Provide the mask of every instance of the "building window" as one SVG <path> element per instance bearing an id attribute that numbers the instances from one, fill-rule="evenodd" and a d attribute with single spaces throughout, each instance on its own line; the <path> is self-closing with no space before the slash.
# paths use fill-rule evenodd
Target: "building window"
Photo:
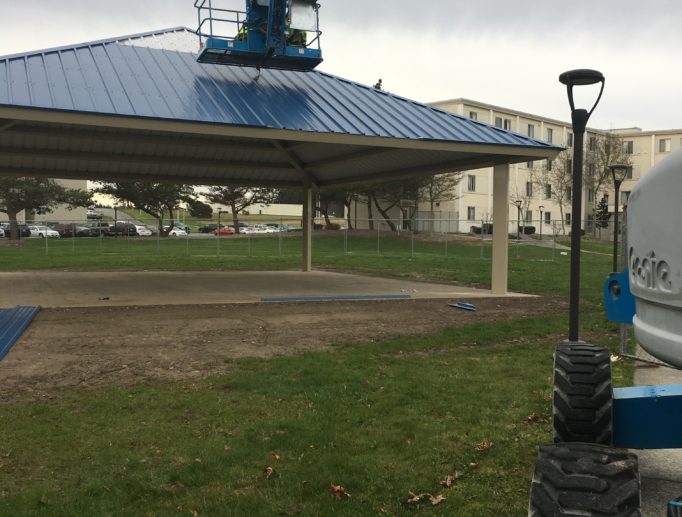
<path id="1" fill-rule="evenodd" d="M 634 167 L 633 166 L 629 166 L 627 170 L 626 179 L 633 179 L 633 171 Z"/>
<path id="2" fill-rule="evenodd" d="M 553 164 L 552 160 L 548 159 L 547 162 L 547 169 L 548 171 L 552 171 L 552 164 Z"/>
<path id="3" fill-rule="evenodd" d="M 534 138 L 534 125 L 532 124 L 528 124 L 527 133 L 528 137 Z"/>
<path id="4" fill-rule="evenodd" d="M 627 204 L 630 194 L 630 191 L 621 191 L 620 196 L 620 203 L 624 205 L 625 204 Z"/>
<path id="5" fill-rule="evenodd" d="M 470 111 L 469 114 L 469 119 L 476 121 L 478 120 L 477 112 L 473 111 Z"/>
<path id="6" fill-rule="evenodd" d="M 512 128 L 512 121 L 509 119 L 504 119 L 504 129 L 507 130 L 511 130 Z"/>
<path id="7" fill-rule="evenodd" d="M 495 124 L 494 122 L 495 127 L 502 128 L 503 126 L 503 121 L 502 117 L 495 117 Z"/>
<path id="8" fill-rule="evenodd" d="M 546 184 L 545 187 L 545 199 L 551 199 L 552 195 L 552 188 L 551 184 Z"/>
<path id="9" fill-rule="evenodd" d="M 474 221 L 475 219 L 475 207 L 468 207 L 467 210 L 467 219 L 470 221 Z"/>
<path id="10" fill-rule="evenodd" d="M 532 212 L 531 210 L 527 210 L 525 215 L 525 219 L 526 223 L 532 223 L 533 219 L 532 218 Z"/>
<path id="11" fill-rule="evenodd" d="M 572 148 L 573 146 L 573 133 L 568 133 L 567 138 L 567 146 L 568 148 Z"/>
<path id="12" fill-rule="evenodd" d="M 659 152 L 663 153 L 664 152 L 670 152 L 671 148 L 671 140 L 669 139 L 660 139 L 659 142 Z"/>
<path id="13" fill-rule="evenodd" d="M 634 146 L 633 145 L 633 141 L 624 141 L 623 144 L 623 150 L 625 154 L 633 154 L 633 150 Z"/>
<path id="14" fill-rule="evenodd" d="M 526 196 L 528 197 L 532 197 L 533 195 L 533 183 L 531 182 L 526 182 Z"/>
<path id="15" fill-rule="evenodd" d="M 551 224 L 551 212 L 545 212 L 544 215 L 544 222 L 547 224 Z"/>
<path id="16" fill-rule="evenodd" d="M 547 128 L 546 131 L 546 140 L 548 143 L 552 143 L 553 141 L 553 129 L 551 128 Z"/>
<path id="17" fill-rule="evenodd" d="M 475 192 L 476 190 L 476 176 L 474 175 L 468 175 L 468 191 L 471 192 Z"/>
<path id="18" fill-rule="evenodd" d="M 567 159 L 566 164 L 567 170 L 564 172 L 571 174 L 572 174 L 573 170 L 572 159 Z"/>
<path id="19" fill-rule="evenodd" d="M 571 213 L 566 213 L 565 216 L 565 224 L 570 225 L 571 223 Z"/>
<path id="20" fill-rule="evenodd" d="M 533 161 L 530 161 L 526 163 L 526 165 L 528 169 L 532 169 L 533 167 Z"/>
<path id="21" fill-rule="evenodd" d="M 588 146 L 590 151 L 592 151 L 595 149 L 596 143 L 596 139 L 594 136 L 590 136 L 588 142 Z"/>
<path id="22" fill-rule="evenodd" d="M 595 174 L 595 164 L 593 163 L 589 163 L 588 166 L 587 174 L 589 178 L 593 178 Z"/>
<path id="23" fill-rule="evenodd" d="M 594 194 L 594 190 L 590 188 L 589 190 L 588 188 L 588 202 L 594 202 L 594 198 L 595 198 Z"/>
<path id="24" fill-rule="evenodd" d="M 566 187 L 566 199 L 569 201 L 573 200 L 572 199 L 572 191 L 571 187 Z"/>

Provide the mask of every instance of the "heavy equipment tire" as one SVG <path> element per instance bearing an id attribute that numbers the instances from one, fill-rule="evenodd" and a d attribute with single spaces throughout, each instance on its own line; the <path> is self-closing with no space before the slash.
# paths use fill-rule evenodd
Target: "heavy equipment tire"
<path id="1" fill-rule="evenodd" d="M 554 442 L 581 442 L 612 445 L 612 418 L 613 394 L 611 380 L 611 355 L 608 348 L 594 345 L 578 343 L 562 343 L 557 346 L 554 357 L 553 419 L 554 435 Z"/>
<path id="2" fill-rule="evenodd" d="M 597 517 L 641 517 L 640 483 L 637 456 L 630 452 L 595 444 L 579 443 L 560 443 L 540 447 L 531 488 L 528 517 L 588 516 Z"/>

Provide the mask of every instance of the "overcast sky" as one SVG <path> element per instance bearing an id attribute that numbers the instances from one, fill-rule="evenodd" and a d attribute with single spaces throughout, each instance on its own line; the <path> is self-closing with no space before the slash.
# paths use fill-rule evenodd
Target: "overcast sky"
<path id="1" fill-rule="evenodd" d="M 319 0 L 325 62 L 318 69 L 369 85 L 382 78 L 387 91 L 423 102 L 463 97 L 563 120 L 571 119 L 564 89 L 558 82 L 559 73 L 574 68 L 594 68 L 603 72 L 607 79 L 605 94 L 589 125 L 600 128 L 640 126 L 646 130 L 682 128 L 682 0 L 542 0 L 435 0 L 418 2 L 403 0 Z M 192 0 L 117 0 L 109 2 L 85 0 L 24 0 L 20 2 L 0 1 L 0 55 L 50 47 L 175 26 L 196 26 L 196 16 Z M 243 0 L 223 0 L 223 4 L 243 10 Z"/>

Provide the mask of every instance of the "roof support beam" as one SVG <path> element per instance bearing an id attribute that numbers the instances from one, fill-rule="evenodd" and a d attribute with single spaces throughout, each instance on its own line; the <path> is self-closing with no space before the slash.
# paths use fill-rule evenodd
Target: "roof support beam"
<path id="1" fill-rule="evenodd" d="M 300 188 L 302 184 L 298 181 L 289 181 L 283 180 L 279 181 L 261 180 L 241 177 L 168 175 L 160 176 L 152 174 L 148 175 L 137 173 L 114 173 L 98 171 L 69 171 L 50 169 L 36 169 L 0 167 L 0 176 L 29 177 L 36 177 L 62 179 L 84 179 L 103 182 L 118 181 L 138 181 L 194 185 L 225 186 L 233 185 L 238 186 L 245 185 L 278 188 Z"/>
<path id="2" fill-rule="evenodd" d="M 143 144 L 148 145 L 167 145 L 175 147 L 188 147 L 196 149 L 215 150 L 225 146 L 237 144 L 241 149 L 251 151 L 266 151 L 272 148 L 270 144 L 246 139 L 212 137 L 198 138 L 194 135 L 186 135 L 169 133 L 160 134 L 125 133 L 117 131 L 95 132 L 89 129 L 69 128 L 63 127 L 55 128 L 36 126 L 26 126 L 22 125 L 6 132 L 14 136 L 47 137 L 61 139 L 74 139 L 80 142 L 99 142 L 108 144 L 135 145 Z M 8 129 L 20 121 L 14 120 Z M 0 120 L 0 124 L 6 120 Z"/>
<path id="3" fill-rule="evenodd" d="M 18 123 L 18 120 L 12 120 L 0 119 L 0 132 L 6 131 Z"/>
<path id="4" fill-rule="evenodd" d="M 134 154 L 106 153 L 94 152 L 62 151 L 47 149 L 33 149 L 0 147 L 0 157 L 7 156 L 18 158 L 42 158 L 50 160 L 87 161 L 99 161 L 108 163 L 146 165 L 173 166 L 179 166 L 191 169 L 199 167 L 207 167 L 224 169 L 255 169 L 263 171 L 293 171 L 291 167 L 284 163 L 274 163 L 213 159 L 187 158 Z"/>
<path id="5" fill-rule="evenodd" d="M 302 174 L 305 184 L 310 185 L 313 189 L 318 190 L 319 188 L 319 181 L 315 176 L 301 161 L 294 152 L 289 149 L 286 143 L 279 141 L 273 141 L 273 146 L 284 155 L 292 166 Z"/>
<path id="6" fill-rule="evenodd" d="M 338 165 L 350 161 L 358 159 L 374 157 L 393 152 L 395 151 L 395 149 L 385 148 L 370 148 L 358 152 L 330 158 L 309 163 L 308 167 L 313 170 L 322 169 L 326 167 Z"/>
<path id="7" fill-rule="evenodd" d="M 320 187 L 342 185 L 356 183 L 376 182 L 415 176 L 424 176 L 469 170 L 474 166 L 478 168 L 490 167 L 500 163 L 506 163 L 507 157 L 488 156 L 488 162 L 482 163 L 480 158 L 477 157 L 464 160 L 446 162 L 425 166 L 412 167 L 404 169 L 386 171 L 367 175 L 363 175 L 321 182 Z"/>

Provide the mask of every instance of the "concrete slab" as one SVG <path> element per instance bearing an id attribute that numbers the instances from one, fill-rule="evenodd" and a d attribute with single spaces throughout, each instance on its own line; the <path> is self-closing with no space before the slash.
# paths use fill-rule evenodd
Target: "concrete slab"
<path id="1" fill-rule="evenodd" d="M 19 305 L 40 305 L 44 307 L 68 307 L 242 303 L 255 303 L 266 297 L 358 296 L 397 295 L 409 295 L 413 298 L 465 298 L 492 297 L 491 291 L 451 285 L 330 272 L 316 271 L 306 273 L 298 271 L 233 271 L 187 272 L 150 271 L 134 272 L 88 272 L 33 271 L 23 272 L 0 273 L 0 307 Z M 509 297 L 529 296 L 510 293 Z"/>
<path id="2" fill-rule="evenodd" d="M 658 450 L 648 450 L 634 451 L 639 456 L 640 472 L 642 483 L 642 516 L 647 517 L 656 517 L 665 515 L 667 502 L 682 495 L 682 449 L 660 449 Z M 664 367 L 648 367 L 637 369 L 635 373 L 635 384 L 641 386 L 664 384 L 682 384 L 682 371 Z"/>

